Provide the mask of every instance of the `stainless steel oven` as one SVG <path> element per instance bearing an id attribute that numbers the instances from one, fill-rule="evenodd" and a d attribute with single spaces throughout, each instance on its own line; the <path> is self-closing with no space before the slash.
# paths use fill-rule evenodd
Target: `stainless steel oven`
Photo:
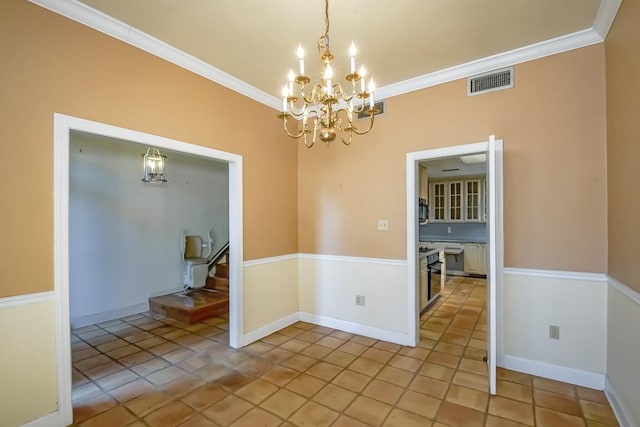
<path id="1" fill-rule="evenodd" d="M 420 264 L 420 306 L 421 312 L 426 311 L 431 304 L 435 301 L 439 294 L 440 288 L 440 281 L 431 276 L 435 273 L 439 273 L 441 269 L 441 264 L 438 251 L 432 249 L 424 248 L 418 248 L 421 254 L 419 258 Z"/>
<path id="2" fill-rule="evenodd" d="M 439 273 L 441 269 L 441 264 L 439 258 L 439 253 L 436 253 L 427 257 L 427 285 L 428 301 L 432 301 L 435 297 L 439 295 L 440 285 L 440 281 L 434 281 L 432 277 L 433 273 Z"/>

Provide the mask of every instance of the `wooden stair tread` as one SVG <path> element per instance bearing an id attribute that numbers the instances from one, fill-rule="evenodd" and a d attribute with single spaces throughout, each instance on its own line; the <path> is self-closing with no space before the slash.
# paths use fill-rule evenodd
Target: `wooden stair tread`
<path id="1" fill-rule="evenodd" d="M 215 276 L 223 278 L 228 278 L 229 276 L 229 267 L 227 263 L 219 263 L 221 264 L 216 264 L 215 269 Z"/>
<path id="2" fill-rule="evenodd" d="M 151 311 L 168 316 L 182 322 L 191 324 L 213 317 L 228 313 L 229 309 L 229 296 L 228 292 L 220 291 L 192 290 L 178 293 L 149 298 L 149 303 Z"/>

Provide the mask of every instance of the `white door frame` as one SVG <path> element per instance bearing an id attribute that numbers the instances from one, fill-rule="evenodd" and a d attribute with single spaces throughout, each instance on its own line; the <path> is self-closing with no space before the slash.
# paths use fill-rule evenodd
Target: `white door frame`
<path id="1" fill-rule="evenodd" d="M 231 347 L 238 348 L 243 345 L 243 284 L 242 267 L 243 253 L 242 156 L 150 134 L 66 115 L 54 113 L 54 154 L 53 176 L 54 210 L 54 290 L 56 309 L 56 349 L 58 409 L 59 416 L 67 425 L 72 423 L 70 327 L 69 294 L 69 147 L 71 131 L 79 131 L 138 143 L 227 162 L 229 170 L 229 240 L 230 244 L 229 323 L 229 338 Z"/>
<path id="2" fill-rule="evenodd" d="M 407 241 L 407 281 L 408 299 L 407 303 L 408 323 L 408 340 L 411 345 L 417 345 L 419 341 L 419 317 L 418 278 L 416 250 L 419 237 L 419 229 L 417 216 L 418 162 L 427 160 L 480 153 L 487 153 L 490 148 L 489 141 L 406 153 Z M 502 328 L 502 314 L 503 308 L 495 299 L 487 300 L 487 304 L 496 306 L 488 306 L 488 314 L 493 313 L 497 333 L 489 337 L 489 342 L 497 343 L 498 350 L 496 356 L 500 361 L 502 340 L 500 339 Z M 501 229 L 495 227 L 498 216 L 502 218 L 502 213 L 491 210 L 488 214 L 488 221 L 490 229 L 502 233 Z M 501 234 L 496 240 L 497 249 L 499 253 L 503 253 L 503 240 Z M 493 271 L 503 271 L 502 258 L 496 260 L 497 265 L 493 267 Z M 501 301 L 500 294 L 502 289 L 496 289 L 497 301 Z M 497 166 L 488 162 L 488 169 Z M 500 211 L 503 205 L 499 205 Z"/>

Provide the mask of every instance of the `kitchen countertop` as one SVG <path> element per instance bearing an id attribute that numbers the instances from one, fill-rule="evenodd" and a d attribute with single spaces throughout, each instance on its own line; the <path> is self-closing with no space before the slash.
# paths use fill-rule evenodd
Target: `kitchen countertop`
<path id="1" fill-rule="evenodd" d="M 418 252 L 418 259 L 426 257 L 440 252 L 444 250 L 444 247 L 438 247 L 436 248 L 435 248 L 425 252 Z"/>

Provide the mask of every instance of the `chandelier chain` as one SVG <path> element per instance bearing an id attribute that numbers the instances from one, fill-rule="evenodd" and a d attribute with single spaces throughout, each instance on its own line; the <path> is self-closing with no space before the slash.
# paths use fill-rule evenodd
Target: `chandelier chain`
<path id="1" fill-rule="evenodd" d="M 325 31 L 324 35 L 328 40 L 329 28 L 329 1 L 327 0 L 325 2 Z"/>
<path id="2" fill-rule="evenodd" d="M 317 43 L 318 51 L 322 54 L 326 54 L 327 57 L 331 56 L 329 44 L 329 31 L 330 27 L 329 18 L 329 1 L 325 0 L 325 31 L 323 35 L 319 37 Z"/>

